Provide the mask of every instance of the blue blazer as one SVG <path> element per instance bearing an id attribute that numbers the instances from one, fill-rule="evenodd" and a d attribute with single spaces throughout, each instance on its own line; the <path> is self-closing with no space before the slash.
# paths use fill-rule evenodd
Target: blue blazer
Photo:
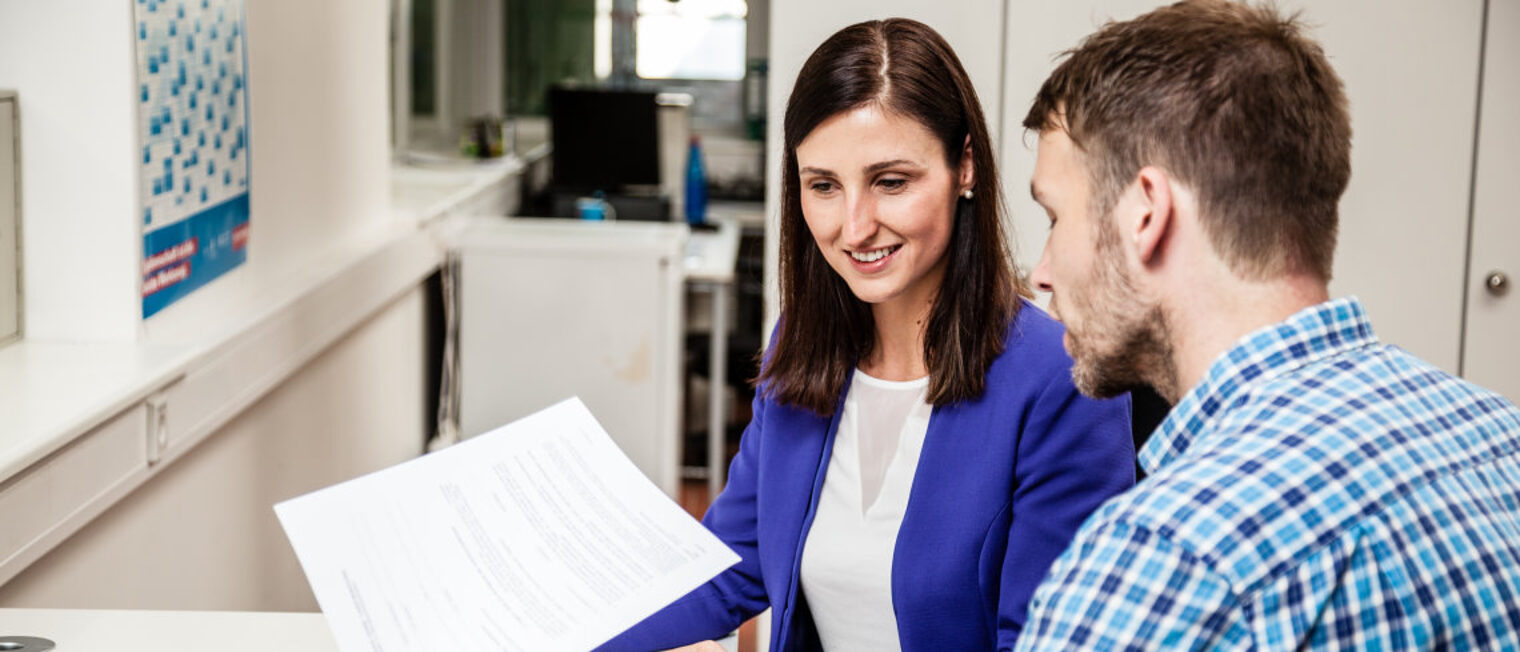
<path id="1" fill-rule="evenodd" d="M 904 650 L 1011 650 L 1024 623 L 1031 594 L 1079 526 L 1100 503 L 1134 484 L 1134 454 L 1127 397 L 1102 402 L 1078 395 L 1069 376 L 1071 362 L 1062 345 L 1063 327 L 1027 301 L 1008 331 L 1005 351 L 991 366 L 982 398 L 933 409 L 894 553 L 891 585 L 899 636 Z M 816 508 L 838 425 L 838 409 L 832 418 L 768 400 L 762 387 L 753 404 L 753 416 L 730 468 L 728 485 L 707 512 L 703 523 L 742 558 L 739 563 L 599 648 L 603 650 L 659 650 L 726 635 L 767 607 L 772 608 L 772 650 L 821 650 L 799 581 L 801 555 Z"/>

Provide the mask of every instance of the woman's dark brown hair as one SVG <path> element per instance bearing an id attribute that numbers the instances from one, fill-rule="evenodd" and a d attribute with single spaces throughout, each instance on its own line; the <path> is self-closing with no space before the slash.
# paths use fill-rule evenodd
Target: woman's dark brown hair
<path id="1" fill-rule="evenodd" d="M 824 416 L 834 413 L 851 370 L 874 349 L 875 335 L 871 307 L 854 296 L 845 281 L 829 266 L 812 237 L 802 213 L 796 148 L 818 125 L 830 117 L 870 104 L 923 124 L 940 142 L 951 170 L 958 170 L 968 139 L 974 170 L 973 199 L 957 198 L 943 281 L 924 329 L 924 358 L 930 374 L 928 400 L 936 406 L 977 398 L 984 392 L 986 371 L 1002 351 L 1007 328 L 1018 309 L 1018 295 L 1027 294 L 1015 274 L 1002 223 L 1002 198 L 988 131 L 974 88 L 957 57 L 939 34 L 920 22 L 896 18 L 855 24 L 836 33 L 816 49 L 802 67 L 785 111 L 780 250 L 781 317 L 774 345 L 765 357 L 759 379 L 763 391 L 779 402 L 804 407 Z"/>

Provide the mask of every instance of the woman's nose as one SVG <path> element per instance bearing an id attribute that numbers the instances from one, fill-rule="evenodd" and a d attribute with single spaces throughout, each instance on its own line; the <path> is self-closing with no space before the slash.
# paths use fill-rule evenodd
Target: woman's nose
<path id="1" fill-rule="evenodd" d="M 843 233 L 846 246 L 853 249 L 860 245 L 868 244 L 880 228 L 876 216 L 874 203 L 866 196 L 857 196 L 848 201 Z"/>

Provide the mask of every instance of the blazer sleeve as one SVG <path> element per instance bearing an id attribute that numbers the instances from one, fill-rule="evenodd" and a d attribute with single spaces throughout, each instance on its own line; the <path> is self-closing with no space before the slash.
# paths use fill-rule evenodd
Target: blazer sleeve
<path id="1" fill-rule="evenodd" d="M 1100 401 L 1080 395 L 1070 380 L 1069 369 L 1060 369 L 1039 393 L 1024 423 L 1017 452 L 1008 541 L 1003 563 L 998 608 L 997 649 L 1012 650 L 1025 623 L 1029 600 L 1055 559 L 1066 549 L 1079 527 L 1101 503 L 1134 485 L 1135 456 L 1131 430 L 1129 396 Z"/>
<path id="2" fill-rule="evenodd" d="M 740 557 L 741 561 L 709 581 L 596 649 L 602 651 L 645 652 L 670 648 L 726 636 L 746 621 L 769 606 L 761 576 L 757 542 L 757 496 L 759 473 L 759 455 L 767 403 L 763 386 L 753 401 L 753 417 L 742 436 L 740 449 L 730 466 L 727 485 L 708 510 L 703 520 L 704 525 Z"/>

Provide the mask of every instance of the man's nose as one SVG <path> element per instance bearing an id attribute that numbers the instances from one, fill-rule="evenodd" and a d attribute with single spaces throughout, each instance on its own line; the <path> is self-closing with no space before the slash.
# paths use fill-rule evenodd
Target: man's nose
<path id="1" fill-rule="evenodd" d="M 1043 251 L 1040 259 L 1030 276 L 1031 282 L 1040 290 L 1046 292 L 1053 292 L 1052 280 L 1050 274 L 1050 248 L 1047 244 Z"/>

